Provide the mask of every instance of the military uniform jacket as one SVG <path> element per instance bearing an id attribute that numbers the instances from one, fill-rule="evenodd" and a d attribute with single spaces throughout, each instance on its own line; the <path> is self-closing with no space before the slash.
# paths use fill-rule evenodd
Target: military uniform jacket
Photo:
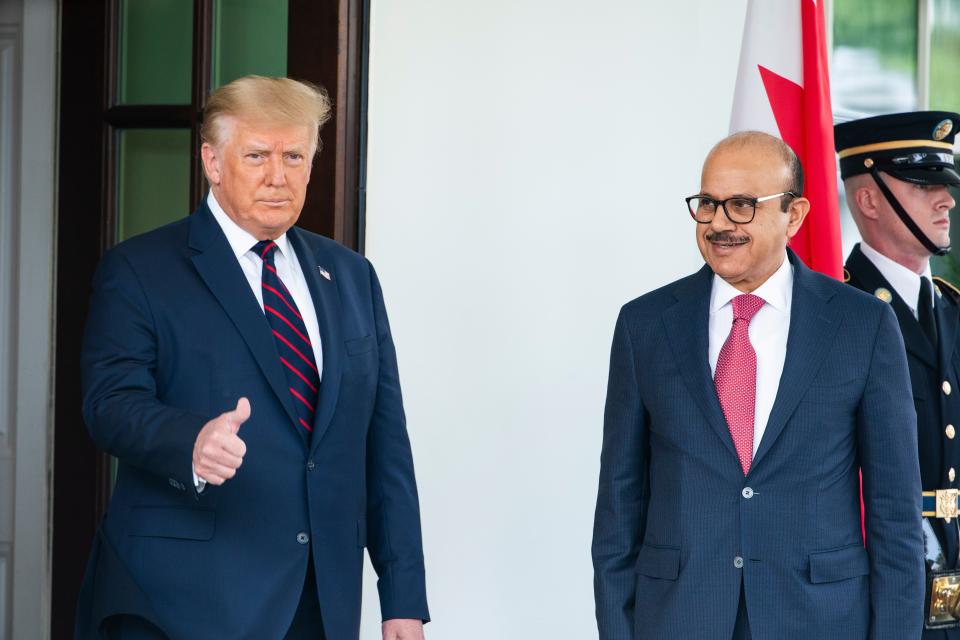
<path id="1" fill-rule="evenodd" d="M 888 301 L 895 313 L 900 327 L 907 355 L 917 419 L 919 460 L 923 490 L 928 491 L 959 487 L 957 475 L 960 471 L 960 443 L 956 438 L 956 431 L 960 426 L 960 357 L 958 340 L 960 309 L 957 291 L 942 281 L 936 282 L 935 315 L 939 343 L 936 348 L 930 342 L 907 304 L 857 245 L 847 259 L 845 273 L 847 282 L 857 288 Z M 946 524 L 943 520 L 931 518 L 931 523 L 946 557 L 947 565 L 950 569 L 957 567 L 957 521 Z M 960 631 L 951 631 L 949 637 L 960 639 Z"/>

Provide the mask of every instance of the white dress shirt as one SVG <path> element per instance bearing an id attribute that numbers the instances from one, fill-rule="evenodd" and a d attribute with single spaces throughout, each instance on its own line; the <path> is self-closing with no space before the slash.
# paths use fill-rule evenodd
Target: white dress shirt
<path id="1" fill-rule="evenodd" d="M 278 276 L 291 294 L 304 322 L 312 345 L 318 371 L 322 380 L 322 345 L 316 311 L 300 263 L 285 233 L 273 241 L 279 246 L 274 255 L 274 261 Z M 210 191 L 207 198 L 207 204 L 217 222 L 223 231 L 259 305 L 263 310 L 262 281 L 263 260 L 252 249 L 259 240 L 236 224 L 225 212 Z M 199 492 L 205 488 L 206 481 L 194 473 L 194 482 Z"/>
<path id="2" fill-rule="evenodd" d="M 757 374 L 753 452 L 755 456 L 764 433 L 777 394 L 785 360 L 790 321 L 793 284 L 793 268 L 785 254 L 781 267 L 752 293 L 766 302 L 751 320 L 749 327 L 749 338 L 757 356 Z M 715 375 L 718 358 L 722 347 L 730 333 L 733 322 L 732 298 L 743 293 L 715 274 L 713 281 L 709 310 L 709 331 L 708 354 L 711 373 Z"/>
<path id="3" fill-rule="evenodd" d="M 861 250 L 865 257 L 879 270 L 881 274 L 903 300 L 911 311 L 915 318 L 918 318 L 918 307 L 921 282 L 921 278 L 925 277 L 930 280 L 932 285 L 932 273 L 928 261 L 922 274 L 918 274 L 877 251 L 868 245 L 865 241 L 860 241 Z M 933 295 L 930 300 L 933 302 Z"/>

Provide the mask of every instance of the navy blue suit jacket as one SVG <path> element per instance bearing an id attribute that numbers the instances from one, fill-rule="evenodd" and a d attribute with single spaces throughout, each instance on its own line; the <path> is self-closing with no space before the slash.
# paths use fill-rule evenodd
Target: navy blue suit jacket
<path id="1" fill-rule="evenodd" d="M 135 614 L 152 621 L 171 638 L 282 638 L 297 606 L 311 550 L 326 635 L 331 640 L 358 638 L 364 546 L 375 564 L 383 618 L 428 618 L 417 494 L 393 344 L 378 279 L 366 259 L 328 239 L 294 227 L 288 231 L 315 304 L 322 340 L 322 379 L 312 435 L 295 426 L 296 417 L 269 325 L 220 227 L 204 204 L 193 216 L 117 245 L 104 256 L 96 275 L 82 353 L 84 418 L 96 444 L 119 460 L 116 487 L 92 553 L 78 609 L 78 637 L 94 637 L 101 620 L 113 614 Z M 192 481 L 192 448 L 205 422 L 234 407 L 240 396 L 249 398 L 253 415 L 238 431 L 248 450 L 236 477 L 197 494 Z"/>
<path id="2" fill-rule="evenodd" d="M 596 611 L 601 640 L 656 639 L 730 639 L 743 586 L 752 634 L 757 638 L 840 640 L 920 637 L 924 593 L 916 421 L 902 341 L 889 305 L 810 270 L 790 252 L 794 281 L 786 359 L 775 402 L 748 476 L 744 476 L 715 391 L 708 362 L 708 310 L 713 274 L 709 268 L 627 303 L 620 313 L 613 342 L 593 543 Z M 862 468 L 866 518 L 867 549 L 862 544 L 858 471 Z"/>

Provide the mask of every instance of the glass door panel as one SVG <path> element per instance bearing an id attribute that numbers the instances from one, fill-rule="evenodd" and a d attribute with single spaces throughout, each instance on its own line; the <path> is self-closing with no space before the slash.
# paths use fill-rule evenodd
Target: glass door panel
<path id="1" fill-rule="evenodd" d="M 193 22 L 193 0 L 120 0 L 118 79 L 118 104 L 191 104 Z"/>
<path id="2" fill-rule="evenodd" d="M 960 0 L 932 0 L 932 7 L 930 70 L 930 90 L 929 103 L 931 109 L 960 112 L 960 84 L 957 80 L 960 67 Z M 960 283 L 960 219 L 954 214 L 951 221 L 951 239 L 954 250 L 946 256 L 933 258 L 931 262 L 932 271 L 954 283 Z M 955 200 L 960 201 L 960 189 L 952 188 L 952 192 Z"/>
<path id="3" fill-rule="evenodd" d="M 960 112 L 960 45 L 960 0 L 933 0 L 930 65 L 930 108 Z"/>
<path id="4" fill-rule="evenodd" d="M 839 117 L 871 115 L 914 110 L 917 106 L 917 3 L 908 1 L 894 2 L 877 2 L 873 0 L 848 0 L 834 3 L 834 49 L 831 69 L 834 111 Z"/>
<path id="5" fill-rule="evenodd" d="M 287 71 L 288 0 L 214 0 L 213 33 L 213 67 L 212 80 L 215 88 L 245 75 L 252 74 L 271 76 L 285 76 Z"/>
<path id="6" fill-rule="evenodd" d="M 190 156 L 190 129 L 126 129 L 118 131 L 117 220 L 117 242 L 183 217 L 190 212 L 189 194 Z"/>

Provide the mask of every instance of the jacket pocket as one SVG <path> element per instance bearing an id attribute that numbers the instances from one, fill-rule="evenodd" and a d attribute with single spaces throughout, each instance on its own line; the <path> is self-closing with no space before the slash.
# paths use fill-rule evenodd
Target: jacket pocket
<path id="1" fill-rule="evenodd" d="M 676 580 L 679 574 L 680 548 L 643 545 L 640 550 L 635 567 L 637 573 L 650 577 L 669 580 Z"/>
<path id="2" fill-rule="evenodd" d="M 857 544 L 839 549 L 810 554 L 810 579 L 812 583 L 825 583 L 838 581 L 860 576 L 869 575 L 870 571 L 867 551 L 862 545 Z"/>
<path id="3" fill-rule="evenodd" d="M 128 535 L 140 537 L 157 537 L 204 541 L 212 539 L 215 528 L 215 512 L 210 510 L 180 508 L 176 507 L 136 507 L 131 510 Z"/>

